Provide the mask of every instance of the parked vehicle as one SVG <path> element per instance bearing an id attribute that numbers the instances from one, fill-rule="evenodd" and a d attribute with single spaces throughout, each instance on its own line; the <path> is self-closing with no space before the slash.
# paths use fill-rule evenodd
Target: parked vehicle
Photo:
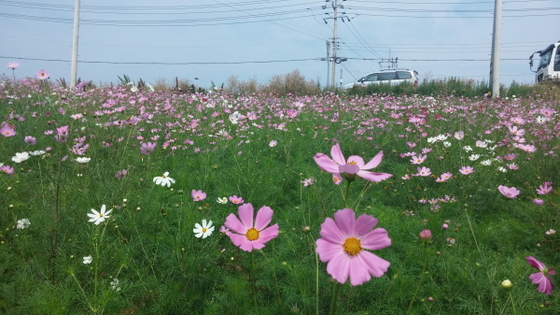
<path id="1" fill-rule="evenodd" d="M 538 82 L 555 80 L 560 80 L 560 40 L 558 42 L 550 45 L 543 50 L 537 51 L 532 54 L 529 58 L 531 71 L 535 72 L 535 80 L 538 84 Z M 539 54 L 540 60 L 537 70 L 532 70 L 533 64 L 533 57 L 535 54 Z"/>
<path id="2" fill-rule="evenodd" d="M 397 85 L 404 82 L 409 82 L 416 86 L 418 85 L 418 72 L 414 70 L 404 69 L 386 69 L 380 71 L 369 74 L 363 77 L 352 83 L 344 85 L 344 89 L 348 89 L 356 86 L 360 86 L 364 87 L 368 85 L 375 84 L 386 84 Z"/>

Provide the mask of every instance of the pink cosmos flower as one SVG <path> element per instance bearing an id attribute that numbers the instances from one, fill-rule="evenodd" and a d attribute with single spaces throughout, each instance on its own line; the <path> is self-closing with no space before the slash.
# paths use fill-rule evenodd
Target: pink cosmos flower
<path id="1" fill-rule="evenodd" d="M 553 187 L 551 185 L 553 184 L 550 182 L 544 182 L 540 187 L 536 189 L 537 194 L 543 195 L 548 193 L 551 192 Z"/>
<path id="2" fill-rule="evenodd" d="M 418 173 L 416 174 L 411 175 L 414 176 L 419 176 L 426 177 L 431 175 L 431 170 L 429 168 L 425 167 L 418 167 L 417 169 Z"/>
<path id="3" fill-rule="evenodd" d="M 510 188 L 502 185 L 499 185 L 498 188 L 499 192 L 507 198 L 508 198 L 512 199 L 517 197 L 518 196 L 520 192 L 517 188 L 513 187 Z"/>
<path id="4" fill-rule="evenodd" d="M 16 135 L 15 128 L 14 126 L 6 122 L 3 122 L 0 127 L 0 134 L 5 137 L 9 137 L 14 136 Z"/>
<path id="5" fill-rule="evenodd" d="M 279 233 L 279 229 L 278 224 L 276 224 L 269 226 L 274 211 L 270 207 L 266 206 L 261 207 L 258 211 L 255 219 L 253 206 L 250 203 L 242 205 L 238 209 L 239 220 L 235 214 L 231 213 L 226 219 L 224 226 L 230 230 L 226 235 L 229 236 L 234 245 L 245 251 L 250 252 L 254 249 L 261 249 L 265 247 L 265 243 L 277 237 Z"/>
<path id="6" fill-rule="evenodd" d="M 9 176 L 13 176 L 14 172 L 14 171 L 13 167 L 11 167 L 7 165 L 4 165 L 0 166 L 0 172 L 3 172 L 9 175 Z"/>
<path id="7" fill-rule="evenodd" d="M 527 256 L 529 257 L 525 257 L 530 265 L 539 270 L 539 272 L 531 274 L 528 278 L 535 284 L 539 284 L 538 288 L 537 290 L 542 293 L 549 295 L 553 292 L 554 286 L 550 279 L 549 275 L 555 275 L 555 272 L 553 268 L 547 268 L 544 263 L 541 262 L 531 256 Z"/>
<path id="8" fill-rule="evenodd" d="M 356 175 L 370 181 L 379 182 L 392 176 L 391 174 L 370 172 L 368 170 L 375 168 L 380 164 L 383 154 L 381 150 L 371 161 L 365 164 L 363 158 L 359 156 L 350 156 L 347 161 L 341 151 L 339 144 L 335 144 L 331 149 L 331 153 L 332 159 L 322 153 L 318 153 L 314 156 L 314 160 L 323 171 L 336 174 L 344 173 L 345 178 L 348 180 L 353 180 L 355 175 Z"/>
<path id="9" fill-rule="evenodd" d="M 440 176 L 440 177 L 436 179 L 436 182 L 444 182 L 448 180 L 453 176 L 452 173 L 448 172 L 444 173 Z"/>
<path id="10" fill-rule="evenodd" d="M 371 276 L 380 277 L 388 270 L 390 263 L 368 251 L 382 249 L 391 245 L 391 241 L 385 229 L 381 228 L 371 229 L 377 225 L 379 220 L 370 215 L 364 214 L 356 219 L 354 211 L 350 209 L 341 209 L 334 214 L 334 219 L 328 218 L 321 224 L 320 237 L 316 242 L 316 251 L 321 261 L 327 262 L 327 272 L 340 283 L 344 283 L 350 277 L 350 284 L 354 286 L 360 285 L 370 280 Z"/>
<path id="11" fill-rule="evenodd" d="M 31 136 L 25 136 L 24 138 L 24 142 L 29 145 L 35 145 L 37 142 L 35 137 Z"/>
<path id="12" fill-rule="evenodd" d="M 10 69 L 14 70 L 20 66 L 21 65 L 17 62 L 9 62 L 6 67 Z"/>
<path id="13" fill-rule="evenodd" d="M 533 203 L 536 205 L 542 205 L 544 204 L 544 200 L 539 198 L 535 198 L 534 200 L 533 198 Z"/>
<path id="14" fill-rule="evenodd" d="M 37 79 L 42 80 L 48 79 L 50 75 L 49 72 L 43 69 L 39 70 L 38 70 L 35 75 Z"/>
<path id="15" fill-rule="evenodd" d="M 191 192 L 191 196 L 192 196 L 194 201 L 201 201 L 205 199 L 207 195 L 201 190 L 192 190 Z"/>
<path id="16" fill-rule="evenodd" d="M 140 148 L 141 152 L 141 154 L 145 154 L 147 155 L 153 152 L 156 146 L 156 143 L 148 142 L 144 143 L 142 143 Z"/>
<path id="17" fill-rule="evenodd" d="M 416 155 L 412 156 L 411 160 L 411 164 L 421 164 L 426 160 L 427 156 L 426 155 L 418 154 L 420 155 Z"/>
<path id="18" fill-rule="evenodd" d="M 235 195 L 233 196 L 231 196 L 228 198 L 231 203 L 236 204 L 243 204 L 244 202 L 245 201 L 241 198 L 243 197 L 239 197 Z"/>

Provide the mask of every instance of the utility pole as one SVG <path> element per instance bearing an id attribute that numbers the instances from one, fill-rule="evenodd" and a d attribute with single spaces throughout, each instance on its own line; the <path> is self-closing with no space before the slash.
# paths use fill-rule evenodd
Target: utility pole
<path id="1" fill-rule="evenodd" d="M 75 0 L 74 20 L 73 31 L 72 55 L 71 63 L 70 86 L 72 88 L 76 87 L 77 73 L 77 66 L 78 48 L 79 26 L 80 0 Z"/>
<path id="2" fill-rule="evenodd" d="M 500 69 L 501 31 L 502 0 L 495 0 L 494 15 L 493 33 L 492 42 L 492 49 L 490 69 L 490 84 L 492 91 L 492 98 L 496 98 L 500 96 Z"/>
<path id="3" fill-rule="evenodd" d="M 330 87 L 336 87 L 335 81 L 336 71 L 336 64 L 348 60 L 344 58 L 337 57 L 338 44 L 337 29 L 337 23 L 338 19 L 342 19 L 346 17 L 344 12 L 339 16 L 338 8 L 343 9 L 343 6 L 339 4 L 339 0 L 324 0 L 327 2 L 331 2 L 331 6 L 333 10 L 333 16 L 327 19 L 334 19 L 333 27 L 332 50 L 332 56 L 330 57 L 331 67 L 332 68 L 329 76 L 330 78 Z M 328 24 L 326 20 L 327 18 L 323 19 L 327 25 Z M 326 4 L 323 8 L 324 9 L 326 8 Z M 341 1 L 347 1 L 343 0 Z"/>
<path id="4" fill-rule="evenodd" d="M 337 52 L 337 32 L 338 4 L 338 0 L 334 0 L 332 4 L 333 10 L 334 8 L 333 19 L 334 19 L 333 26 L 333 35 L 332 66 L 332 70 L 331 87 L 335 87 L 336 62 Z"/>
<path id="5" fill-rule="evenodd" d="M 330 59 L 330 43 L 327 39 L 326 43 L 327 55 L 326 61 L 327 67 L 327 81 L 326 85 L 327 87 L 329 86 L 330 76 L 330 63 L 329 65 Z"/>

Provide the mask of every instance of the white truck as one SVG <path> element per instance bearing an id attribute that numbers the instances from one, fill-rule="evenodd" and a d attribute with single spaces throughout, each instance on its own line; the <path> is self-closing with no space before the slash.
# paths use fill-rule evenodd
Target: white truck
<path id="1" fill-rule="evenodd" d="M 560 81 L 560 40 L 558 42 L 550 45 L 543 50 L 537 51 L 532 54 L 529 58 L 530 62 L 530 67 L 531 71 L 535 72 L 535 79 L 536 83 L 547 81 L 555 80 Z M 537 69 L 533 71 L 533 56 L 538 53 L 540 57 L 540 61 Z"/>

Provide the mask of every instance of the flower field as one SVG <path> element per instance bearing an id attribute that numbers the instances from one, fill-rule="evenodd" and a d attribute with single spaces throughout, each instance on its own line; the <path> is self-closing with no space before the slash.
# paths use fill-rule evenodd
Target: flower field
<path id="1" fill-rule="evenodd" d="M 0 314 L 529 314 L 559 314 L 560 308 L 554 268 L 560 261 L 560 212 L 557 188 L 560 183 L 560 102 L 534 97 L 506 99 L 377 95 L 369 96 L 338 95 L 331 92 L 310 96 L 262 94 L 238 95 L 217 88 L 205 93 L 178 93 L 128 85 L 96 88 L 83 85 L 71 90 L 50 82 L 44 70 L 35 78 L 3 77 L 0 83 L 1 122 L 0 131 Z"/>

